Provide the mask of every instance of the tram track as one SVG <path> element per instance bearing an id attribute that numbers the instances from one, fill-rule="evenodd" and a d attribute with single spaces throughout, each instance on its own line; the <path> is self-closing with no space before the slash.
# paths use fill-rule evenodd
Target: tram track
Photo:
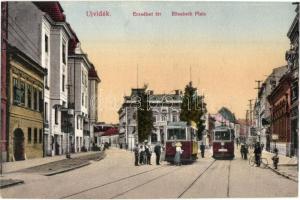
<path id="1" fill-rule="evenodd" d="M 215 159 L 211 164 L 210 162 L 210 165 L 196 177 L 191 184 L 187 185 L 189 186 L 176 198 L 180 198 L 195 184 L 200 178 L 200 177 L 208 171 L 216 161 Z"/>
<path id="2" fill-rule="evenodd" d="M 159 166 L 161 167 L 156 167 L 156 168 L 138 173 L 128 176 L 115 180 L 110 182 L 104 183 L 103 184 L 92 187 L 82 190 L 78 192 L 67 195 L 64 196 L 59 199 L 64 199 L 81 194 L 82 193 L 83 193 L 96 189 L 101 188 L 105 186 L 120 182 L 125 180 L 128 179 L 139 176 L 140 175 L 148 173 L 156 170 L 165 168 L 167 166 Z"/>
<path id="3" fill-rule="evenodd" d="M 169 173 L 168 171 L 167 173 L 153 178 L 142 184 L 138 185 L 123 192 L 112 197 L 110 198 L 112 199 L 116 199 L 116 198 L 121 196 L 129 192 L 141 187 L 154 181 L 158 179 L 166 176 L 172 173 L 181 169 L 183 168 L 177 168 L 173 170 L 172 169 Z"/>
<path id="4" fill-rule="evenodd" d="M 229 164 L 228 171 L 228 177 L 227 190 L 227 197 L 229 197 L 229 196 L 230 192 L 229 194 L 230 190 L 230 179 L 231 165 L 231 159 Z"/>

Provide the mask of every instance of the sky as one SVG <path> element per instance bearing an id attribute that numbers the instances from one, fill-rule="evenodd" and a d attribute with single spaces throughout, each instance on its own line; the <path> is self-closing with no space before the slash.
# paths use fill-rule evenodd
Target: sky
<path id="1" fill-rule="evenodd" d="M 204 94 L 209 113 L 215 113 L 223 106 L 227 107 L 239 118 L 245 118 L 249 99 L 255 99 L 257 93 L 255 80 L 263 80 L 271 73 L 273 68 L 286 65 L 285 53 L 289 48 L 288 30 L 295 15 L 295 6 L 290 2 L 75 2 L 61 2 L 66 17 L 79 39 L 84 52 L 88 54 L 88 58 L 95 66 L 100 77 L 98 110 L 99 120 L 109 123 L 118 123 L 118 117 L 117 111 L 121 106 L 124 95 L 130 95 L 131 88 L 142 87 L 146 82 L 153 93 L 174 93 L 175 88 L 184 90 L 185 85 L 191 80 L 201 94 Z M 160 12 L 162 16 L 133 16 L 133 12 Z M 108 11 L 111 16 L 87 16 L 88 11 Z M 172 16 L 171 12 L 192 12 L 193 16 Z M 194 16 L 195 11 L 203 12 L 206 16 Z"/>

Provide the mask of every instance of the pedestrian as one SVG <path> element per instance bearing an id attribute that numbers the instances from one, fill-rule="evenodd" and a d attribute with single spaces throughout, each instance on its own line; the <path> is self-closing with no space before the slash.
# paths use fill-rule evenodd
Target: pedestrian
<path id="1" fill-rule="evenodd" d="M 278 150 L 276 147 L 274 150 L 275 155 L 272 157 L 274 169 L 275 168 L 276 170 L 279 162 L 278 151 Z"/>
<path id="2" fill-rule="evenodd" d="M 260 162 L 261 150 L 261 146 L 258 141 L 255 146 L 254 152 L 255 156 L 256 164 L 258 168 L 260 166 Z"/>
<path id="3" fill-rule="evenodd" d="M 205 148 L 205 146 L 202 141 L 200 146 L 201 154 L 202 158 L 204 158 Z"/>
<path id="4" fill-rule="evenodd" d="M 154 148 L 154 151 L 156 155 L 156 165 L 160 165 L 160 160 L 161 150 L 161 146 L 159 141 Z"/>
<path id="5" fill-rule="evenodd" d="M 151 165 L 152 165 L 151 162 L 152 150 L 150 144 L 146 145 L 145 144 L 145 148 L 146 160 L 146 164 Z"/>
<path id="6" fill-rule="evenodd" d="M 248 148 L 247 144 L 245 144 L 244 147 L 244 159 L 247 160 Z"/>
<path id="7" fill-rule="evenodd" d="M 134 149 L 135 161 L 135 166 L 139 166 L 138 161 L 139 163 L 139 148 L 138 144 L 136 144 Z"/>
<path id="8" fill-rule="evenodd" d="M 176 147 L 176 151 L 174 159 L 174 164 L 178 166 L 181 165 L 181 155 L 183 151 L 181 147 L 183 145 L 179 142 L 178 141 L 175 145 Z"/>
<path id="9" fill-rule="evenodd" d="M 240 151 L 242 159 L 244 159 L 244 154 L 245 148 L 244 150 L 245 146 L 242 142 L 241 145 Z"/>
<path id="10" fill-rule="evenodd" d="M 139 160 L 140 165 L 143 165 L 144 163 L 144 158 L 145 150 L 144 145 L 140 145 L 140 150 L 139 157 L 140 155 Z"/>

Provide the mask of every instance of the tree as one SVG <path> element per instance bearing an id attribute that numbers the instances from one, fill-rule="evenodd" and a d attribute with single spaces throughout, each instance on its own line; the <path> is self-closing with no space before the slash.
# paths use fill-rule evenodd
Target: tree
<path id="1" fill-rule="evenodd" d="M 137 123 L 138 129 L 138 138 L 139 142 L 143 142 L 148 139 L 148 138 L 152 133 L 153 128 L 154 130 L 154 126 L 153 124 L 154 122 L 152 110 L 148 107 L 147 96 L 147 91 L 146 93 L 147 87 L 147 85 L 145 85 L 143 89 L 144 90 L 139 90 L 138 95 L 138 100 L 139 102 L 137 110 L 137 119 L 138 125 Z"/>
<path id="2" fill-rule="evenodd" d="M 202 139 L 202 133 L 205 128 L 205 120 L 204 116 L 207 111 L 206 109 L 206 105 L 204 101 L 204 96 L 199 96 L 197 93 L 197 88 L 196 88 L 192 86 L 192 82 L 189 82 L 189 83 L 185 88 L 183 99 L 181 106 L 180 120 L 188 123 L 189 126 L 193 120 L 196 123 L 197 127 L 197 135 L 198 139 Z"/>

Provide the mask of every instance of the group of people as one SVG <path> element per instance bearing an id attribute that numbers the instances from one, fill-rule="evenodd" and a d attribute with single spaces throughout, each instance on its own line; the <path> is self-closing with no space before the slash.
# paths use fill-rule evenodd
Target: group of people
<path id="1" fill-rule="evenodd" d="M 254 151 L 256 166 L 260 167 L 260 159 L 262 151 L 262 147 L 258 141 L 257 143 L 255 143 L 254 147 Z M 244 143 L 241 143 L 241 147 L 240 150 L 242 159 L 243 159 L 247 160 L 247 156 L 249 152 L 248 149 L 248 145 Z"/>
<path id="2" fill-rule="evenodd" d="M 241 143 L 241 147 L 240 150 L 242 159 L 248 160 L 247 159 L 248 149 L 248 145 L 243 143 Z"/>
<path id="3" fill-rule="evenodd" d="M 135 161 L 135 166 L 144 165 L 153 165 L 151 164 L 152 150 L 151 145 L 146 142 L 143 144 L 136 144 L 135 149 L 134 147 Z M 156 155 L 156 164 L 159 165 L 161 165 L 160 164 L 161 146 L 159 142 L 154 148 L 154 151 Z"/>

